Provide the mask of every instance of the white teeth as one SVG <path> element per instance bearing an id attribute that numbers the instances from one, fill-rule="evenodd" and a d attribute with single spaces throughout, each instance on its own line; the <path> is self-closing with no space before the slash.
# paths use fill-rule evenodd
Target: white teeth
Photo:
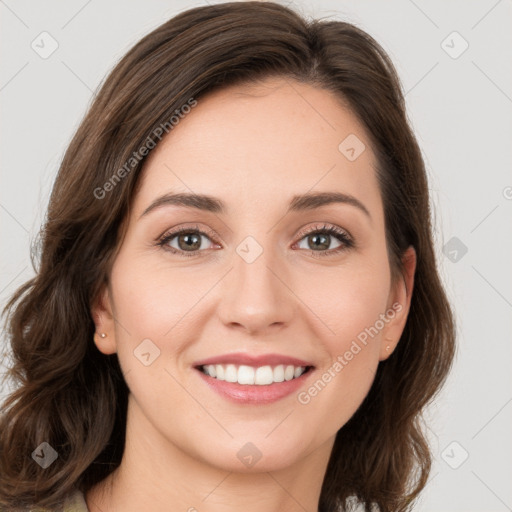
<path id="1" fill-rule="evenodd" d="M 255 368 L 250 366 L 244 365 L 237 366 L 233 364 L 224 365 L 218 364 L 216 365 L 207 365 L 202 367 L 203 372 L 211 377 L 233 383 L 237 382 L 242 385 L 269 385 L 273 383 L 287 381 L 300 377 L 305 371 L 307 367 L 296 367 L 292 365 L 280 365 L 273 367 L 268 365 Z"/>
<path id="2" fill-rule="evenodd" d="M 294 366 L 290 366 L 290 364 L 288 367 L 287 365 L 284 373 L 284 376 L 286 381 L 292 380 L 294 377 Z"/>
<path id="3" fill-rule="evenodd" d="M 221 365 L 217 365 L 215 366 L 216 370 L 216 377 L 220 380 L 225 380 L 225 374 L 224 367 Z"/>
<path id="4" fill-rule="evenodd" d="M 225 381 L 230 382 L 237 382 L 238 378 L 237 372 L 237 368 L 233 365 L 231 364 L 226 366 L 225 371 L 224 378 L 225 376 Z"/>
<path id="5" fill-rule="evenodd" d="M 274 382 L 283 382 L 285 379 L 285 374 L 284 365 L 278 365 L 280 366 L 275 367 L 273 371 L 273 378 Z"/>
<path id="6" fill-rule="evenodd" d="M 255 378 L 255 384 L 260 385 L 270 385 L 273 381 L 273 369 L 269 366 L 265 366 L 257 368 Z"/>
<path id="7" fill-rule="evenodd" d="M 238 372 L 238 383 L 241 384 L 251 385 L 254 384 L 255 380 L 255 372 L 254 368 L 247 366 L 243 365 L 239 367 Z"/>

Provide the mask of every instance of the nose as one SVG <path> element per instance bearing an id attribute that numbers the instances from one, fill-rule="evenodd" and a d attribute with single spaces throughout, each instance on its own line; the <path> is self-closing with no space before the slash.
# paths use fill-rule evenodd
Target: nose
<path id="1" fill-rule="evenodd" d="M 274 329 L 278 330 L 289 324 L 295 309 L 295 296 L 289 287 L 283 267 L 270 255 L 271 251 L 264 251 L 255 261 L 249 262 L 235 253 L 233 260 L 233 267 L 226 277 L 223 283 L 222 297 L 218 309 L 218 314 L 222 322 L 230 328 L 237 328 L 251 334 L 264 334 Z"/>

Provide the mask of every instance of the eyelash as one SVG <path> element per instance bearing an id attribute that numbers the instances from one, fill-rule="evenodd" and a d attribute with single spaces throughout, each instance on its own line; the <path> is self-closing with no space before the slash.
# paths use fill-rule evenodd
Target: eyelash
<path id="1" fill-rule="evenodd" d="M 316 257 L 332 256 L 355 246 L 354 242 L 345 230 L 334 226 L 329 226 L 324 224 L 322 227 L 315 226 L 301 233 L 298 242 L 302 241 L 303 239 L 312 234 L 324 234 L 333 236 L 343 244 L 336 248 L 324 251 L 319 251 L 309 250 L 312 255 Z M 157 242 L 158 246 L 175 254 L 186 257 L 192 257 L 203 251 L 185 251 L 174 248 L 167 245 L 172 239 L 182 234 L 198 234 L 203 235 L 210 239 L 215 239 L 216 235 L 215 232 L 209 230 L 203 231 L 197 226 L 192 227 L 182 227 L 170 232 L 166 232 Z"/>

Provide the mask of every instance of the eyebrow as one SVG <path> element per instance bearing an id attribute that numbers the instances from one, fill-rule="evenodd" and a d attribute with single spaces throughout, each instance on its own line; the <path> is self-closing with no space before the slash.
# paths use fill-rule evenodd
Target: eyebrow
<path id="1" fill-rule="evenodd" d="M 171 205 L 196 209 L 217 214 L 225 214 L 226 207 L 223 201 L 215 197 L 208 195 L 192 193 L 167 193 L 154 200 L 144 211 L 139 218 L 141 218 L 151 212 L 164 206 Z M 371 220 L 371 216 L 368 210 L 361 201 L 351 195 L 337 192 L 315 192 L 292 196 L 287 212 L 298 212 L 315 209 L 327 205 L 337 203 L 345 204 L 353 206 L 360 210 Z"/>

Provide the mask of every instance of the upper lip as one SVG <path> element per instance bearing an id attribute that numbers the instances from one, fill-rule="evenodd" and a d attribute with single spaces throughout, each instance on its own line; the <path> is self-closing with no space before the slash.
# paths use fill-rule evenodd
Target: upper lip
<path id="1" fill-rule="evenodd" d="M 302 367 L 313 366 L 312 363 L 298 358 L 277 354 L 252 355 L 244 353 L 232 353 L 212 357 L 198 361 L 193 365 L 196 367 L 219 364 L 224 364 L 245 365 L 254 367 L 285 365 L 292 365 L 298 367 Z"/>

